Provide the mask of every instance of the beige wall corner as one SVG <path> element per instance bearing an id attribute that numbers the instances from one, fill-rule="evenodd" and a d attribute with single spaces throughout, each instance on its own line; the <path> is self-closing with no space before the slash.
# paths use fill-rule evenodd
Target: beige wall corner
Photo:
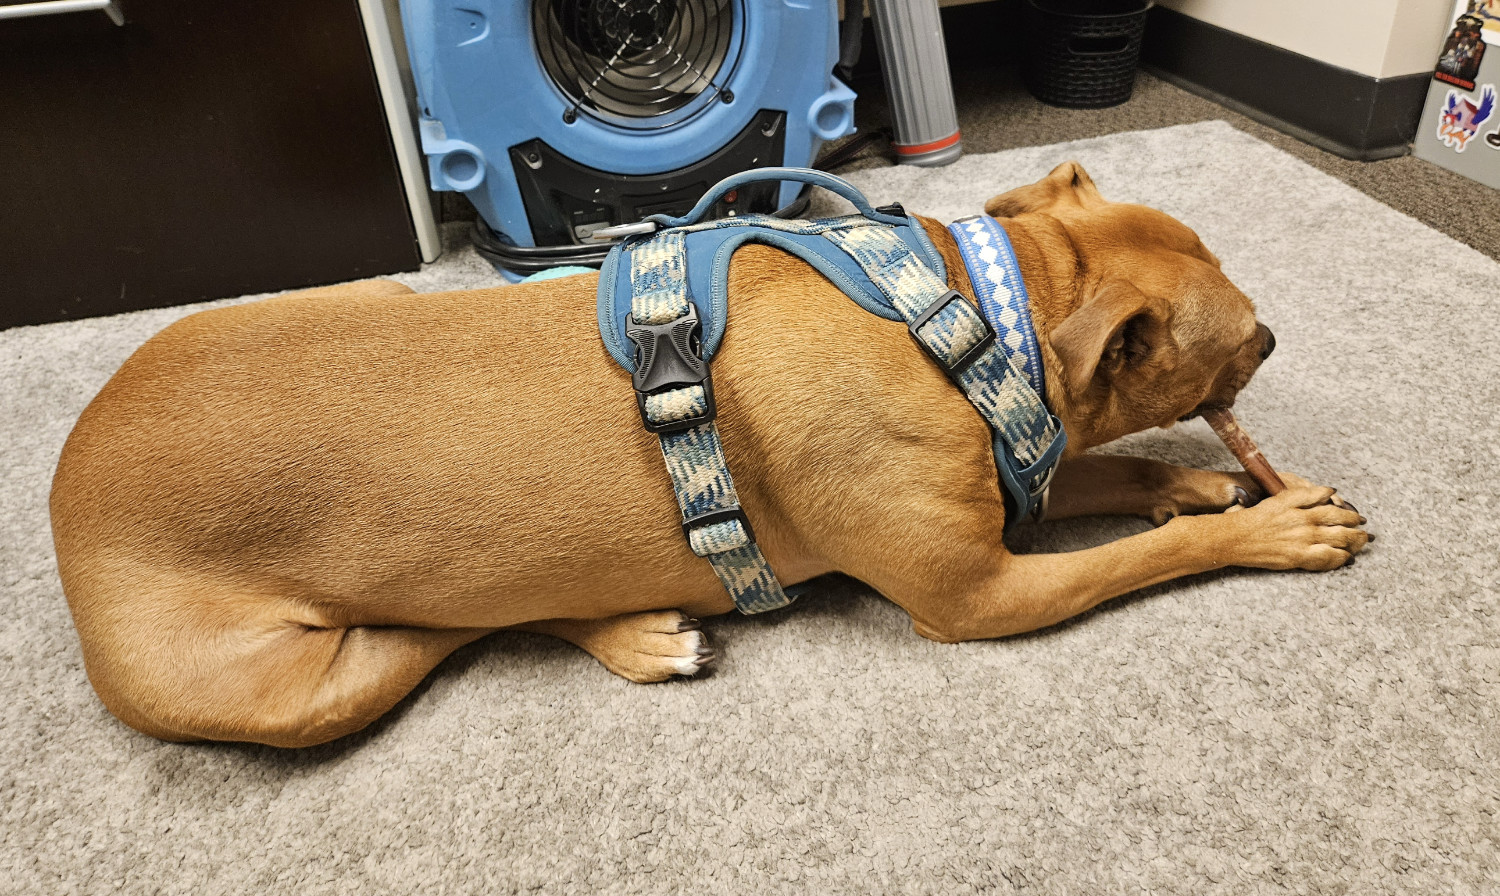
<path id="1" fill-rule="evenodd" d="M 1456 9 L 1454 0 L 1398 0 L 1391 38 L 1384 63 L 1381 77 L 1387 77 L 1433 70 L 1452 23 Z"/>
<path id="2" fill-rule="evenodd" d="M 1157 0 L 1161 5 L 1199 20 L 1349 70 L 1377 78 L 1412 74 L 1433 68 L 1454 7 L 1452 0 L 1205 0 Z"/>

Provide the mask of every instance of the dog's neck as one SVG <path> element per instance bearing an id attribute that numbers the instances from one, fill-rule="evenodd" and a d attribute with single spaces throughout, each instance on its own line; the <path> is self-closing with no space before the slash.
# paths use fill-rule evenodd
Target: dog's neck
<path id="1" fill-rule="evenodd" d="M 1050 217 L 1031 216 L 1025 221 L 998 219 L 1010 241 L 1025 283 L 1038 344 L 1043 363 L 1049 407 L 1065 424 L 1072 419 L 1073 407 L 1061 375 L 1062 365 L 1048 341 L 1050 329 L 1079 307 L 1083 299 L 1076 289 L 1080 264 L 1077 250 L 1062 225 Z M 973 296 L 973 287 L 961 253 L 945 226 L 933 219 L 919 218 L 945 262 L 949 286 L 965 295 Z M 1067 455 L 1081 451 L 1083 446 L 1076 448 L 1070 439 Z"/>
<path id="2" fill-rule="evenodd" d="M 1048 393 L 1053 413 L 1066 422 L 1072 418 L 1072 400 L 1062 380 L 1062 364 L 1048 342 L 1051 330 L 1080 306 L 1083 298 L 1078 292 L 1080 260 L 1077 248 L 1062 225 L 1050 217 L 1032 216 L 1025 221 L 1004 218 L 1000 222 L 1009 237 L 1029 295 L 1033 323 L 1046 372 Z"/>

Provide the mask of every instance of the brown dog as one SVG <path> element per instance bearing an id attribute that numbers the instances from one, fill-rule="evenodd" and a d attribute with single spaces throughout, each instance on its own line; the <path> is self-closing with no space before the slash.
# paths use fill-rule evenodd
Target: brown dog
<path id="1" fill-rule="evenodd" d="M 359 729 L 389 709 L 453 649 L 502 627 L 566 637 L 622 676 L 647 682 L 696 671 L 710 656 L 692 617 L 733 609 L 708 563 L 689 552 L 655 436 L 642 429 L 628 376 L 603 350 L 594 318 L 595 277 L 577 277 L 493 290 L 417 296 L 394 282 L 358 283 L 192 315 L 141 346 L 86 409 L 65 446 L 50 496 L 58 563 L 91 680 L 107 707 L 132 727 L 167 740 L 246 740 L 286 746 L 320 743 Z M 1051 515 L 1138 514 L 1164 526 L 1076 554 L 1011 556 L 1001 542 L 1004 512 L 987 425 L 899 325 L 864 312 L 806 264 L 766 246 L 742 249 L 729 272 L 735 317 L 714 364 L 721 431 L 739 493 L 769 563 L 785 584 L 838 570 L 867 582 L 910 613 L 918 634 L 943 641 L 998 637 L 1050 625 L 1133 589 L 1225 565 L 1332 570 L 1366 545 L 1361 516 L 1328 503 L 1333 491 L 1292 477 L 1287 492 L 1231 514 L 1258 494 L 1248 477 L 1084 453 L 1088 448 L 1216 406 L 1228 406 L 1270 350 L 1270 334 L 1192 231 L 1159 211 L 1104 201 L 1082 169 L 1070 163 L 985 205 L 1005 223 L 1028 285 L 1053 409 L 1068 430 L 1069 451 L 1052 488 Z M 969 294 L 965 269 L 943 227 L 927 222 L 956 289 Z"/>

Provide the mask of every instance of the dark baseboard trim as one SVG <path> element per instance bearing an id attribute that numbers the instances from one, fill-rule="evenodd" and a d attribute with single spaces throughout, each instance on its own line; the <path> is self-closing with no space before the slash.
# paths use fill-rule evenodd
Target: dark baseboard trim
<path id="1" fill-rule="evenodd" d="M 1188 17 L 1159 5 L 1150 12 L 1143 50 L 1142 63 L 1164 79 L 1342 157 L 1365 161 L 1406 154 L 1416 131 L 1431 75 L 1426 73 L 1379 79 L 1334 66 Z"/>

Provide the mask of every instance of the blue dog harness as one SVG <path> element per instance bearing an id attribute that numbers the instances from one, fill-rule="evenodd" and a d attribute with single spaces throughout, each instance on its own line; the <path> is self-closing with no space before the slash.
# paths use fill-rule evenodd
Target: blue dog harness
<path id="1" fill-rule="evenodd" d="M 913 338 L 965 395 L 991 427 L 997 469 L 1010 512 L 1008 523 L 1040 511 L 1067 438 L 1059 420 L 1046 408 L 1043 372 L 1024 283 L 1004 229 L 986 215 L 950 224 L 975 289 L 979 308 L 947 285 L 945 264 L 920 223 L 897 205 L 875 209 L 855 187 L 832 175 L 806 169 L 770 168 L 740 173 L 717 184 L 682 218 L 659 215 L 611 231 L 626 238 L 610 252 L 601 271 L 598 294 L 600 336 L 613 358 L 630 372 L 644 426 L 657 435 L 683 518 L 683 530 L 694 553 L 708 560 L 742 613 L 759 613 L 791 603 L 760 550 L 736 492 L 714 421 L 716 412 L 710 368 L 728 318 L 727 271 L 733 252 L 750 241 L 776 247 L 808 262 L 864 309 L 886 319 L 905 322 Z M 760 179 L 794 181 L 825 187 L 854 203 L 857 214 L 807 221 L 752 215 L 702 222 L 703 216 L 724 193 Z"/>

